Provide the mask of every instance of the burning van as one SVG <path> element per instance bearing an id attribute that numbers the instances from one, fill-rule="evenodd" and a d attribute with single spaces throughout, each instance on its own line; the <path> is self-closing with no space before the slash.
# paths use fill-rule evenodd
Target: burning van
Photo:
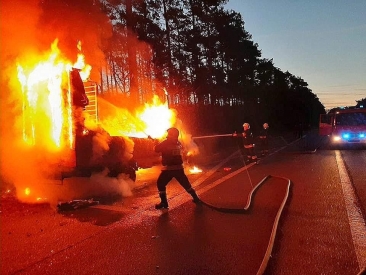
<path id="1" fill-rule="evenodd" d="M 84 64 L 83 55 L 79 55 L 76 63 L 72 64 L 67 60 L 63 59 L 55 41 L 51 48 L 51 52 L 38 59 L 35 64 L 18 64 L 18 81 L 20 85 L 22 103 L 21 136 L 22 150 L 31 156 L 20 163 L 15 160 L 13 166 L 17 168 L 22 165 L 29 167 L 26 182 L 20 177 L 13 181 L 21 182 L 21 189 L 26 190 L 30 182 L 40 182 L 45 178 L 52 178 L 52 175 L 61 175 L 62 179 L 81 177 L 107 176 L 111 180 L 128 177 L 131 181 L 136 181 L 136 172 L 138 168 L 147 168 L 159 163 L 160 156 L 154 152 L 154 140 L 147 138 L 160 139 L 164 137 L 168 128 L 176 125 L 181 131 L 181 140 L 188 149 L 186 153 L 190 155 L 198 150 L 189 135 L 185 134 L 174 110 L 170 109 L 167 102 L 162 103 L 157 95 L 153 96 L 151 103 L 146 103 L 135 110 L 133 114 L 127 110 L 116 106 L 99 94 L 97 83 L 90 80 L 89 75 L 91 68 Z M 46 185 L 42 185 L 39 189 L 44 189 Z"/>
<path id="2" fill-rule="evenodd" d="M 75 139 L 74 143 L 75 161 L 75 169 L 67 173 L 63 173 L 63 177 L 70 176 L 85 176 L 89 177 L 92 173 L 101 172 L 105 169 L 108 169 L 108 176 L 115 177 L 122 173 L 127 174 L 134 182 L 136 178 L 137 163 L 133 158 L 133 145 L 126 137 L 118 136 L 112 136 L 98 124 L 98 110 L 97 85 L 91 81 L 83 82 L 80 76 L 78 69 L 73 68 L 70 74 L 70 79 L 72 99 L 72 115 L 74 123 L 74 131 Z M 93 126 L 87 128 L 86 120 Z"/>
<path id="3" fill-rule="evenodd" d="M 34 151 L 35 158 L 40 157 L 40 151 L 50 159 L 51 154 L 57 165 L 56 173 L 61 172 L 63 178 L 77 176 L 88 177 L 92 174 L 108 169 L 108 176 L 115 177 L 119 174 L 123 173 L 129 176 L 132 180 L 136 180 L 137 163 L 133 156 L 135 143 L 133 139 L 128 137 L 128 132 L 110 131 L 110 124 L 99 120 L 98 100 L 96 83 L 88 79 L 88 72 L 91 68 L 83 64 L 83 56 L 79 55 L 77 62 L 73 65 L 61 59 L 56 40 L 48 59 L 33 66 L 18 66 L 18 79 L 21 84 L 22 98 L 22 140 L 29 149 Z M 147 148 L 152 142 L 145 137 L 140 144 Z M 137 149 L 135 154 L 139 156 L 139 149 Z"/>

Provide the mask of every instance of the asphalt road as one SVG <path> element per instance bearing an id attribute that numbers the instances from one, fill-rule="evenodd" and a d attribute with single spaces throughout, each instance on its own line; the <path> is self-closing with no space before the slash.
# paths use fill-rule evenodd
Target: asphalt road
<path id="1" fill-rule="evenodd" d="M 245 166 L 242 156 L 235 146 L 228 146 L 223 150 L 215 150 L 222 142 L 205 146 L 206 154 L 193 160 L 204 171 L 199 174 L 190 174 L 189 178 L 203 201 L 218 208 L 213 210 L 205 205 L 197 206 L 174 180 L 168 187 L 170 210 L 158 211 L 152 207 L 158 200 L 155 184 L 157 169 L 144 170 L 139 173 L 132 197 L 115 197 L 101 198 L 99 205 L 73 211 L 58 212 L 51 204 L 33 205 L 21 204 L 3 195 L 1 203 L 1 274 L 210 274 L 357 274 L 366 263 L 366 247 L 362 236 L 366 236 L 364 218 L 359 225 L 352 224 L 343 185 L 344 180 L 340 172 L 340 159 L 344 163 L 355 194 L 357 208 L 364 214 L 365 204 L 365 150 L 328 150 L 323 141 L 309 135 L 307 140 L 303 139 L 292 142 L 282 137 L 272 138 L 270 155 L 262 159 L 258 165 Z M 225 209 L 241 210 L 236 214 L 219 210 Z"/>

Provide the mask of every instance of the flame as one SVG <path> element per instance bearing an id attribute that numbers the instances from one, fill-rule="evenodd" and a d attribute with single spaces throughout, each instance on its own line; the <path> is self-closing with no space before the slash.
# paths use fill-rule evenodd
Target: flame
<path id="1" fill-rule="evenodd" d="M 30 144 L 34 145 L 39 140 L 47 141 L 57 148 L 61 147 L 63 126 L 65 123 L 64 105 L 62 85 L 65 75 L 67 62 L 60 60 L 60 52 L 57 46 L 57 40 L 55 40 L 51 47 L 51 50 L 45 61 L 41 61 L 32 69 L 24 69 L 30 67 L 27 63 L 26 67 L 18 64 L 18 80 L 20 81 L 23 95 L 23 140 Z"/>
<path id="2" fill-rule="evenodd" d="M 24 196 L 21 196 L 24 201 L 35 202 L 33 201 L 40 202 L 47 202 L 47 198 L 35 197 L 31 197 L 31 193 L 32 195 L 33 193 L 29 187 L 26 187 L 24 190 Z"/>
<path id="3" fill-rule="evenodd" d="M 60 51 L 57 46 L 58 41 L 57 39 L 52 43 L 50 51 L 43 60 L 39 58 L 40 61 L 32 67 L 31 64 L 22 65 L 18 63 L 18 79 L 21 85 L 23 96 L 23 104 L 22 108 L 23 112 L 23 131 L 22 129 L 23 140 L 30 145 L 34 145 L 41 142 L 46 142 L 49 147 L 55 148 L 72 147 L 73 143 L 73 131 L 71 99 L 68 74 L 72 67 L 81 69 L 80 74 L 83 80 L 87 79 L 90 73 L 91 67 L 85 64 L 85 59 L 83 54 L 78 54 L 77 62 L 73 64 L 69 61 L 62 58 Z M 78 47 L 81 52 L 81 44 L 79 43 Z"/>
<path id="4" fill-rule="evenodd" d="M 151 103 L 146 103 L 142 109 L 133 114 L 124 109 L 119 108 L 108 102 L 101 99 L 97 99 L 100 105 L 100 109 L 107 113 L 106 117 L 101 118 L 101 123 L 104 129 L 113 136 L 118 136 L 118 135 L 141 138 L 145 138 L 150 135 L 152 137 L 158 139 L 162 138 L 166 134 L 166 130 L 174 125 L 176 121 L 175 111 L 169 108 L 167 103 L 162 103 L 157 95 L 155 95 Z"/>
<path id="5" fill-rule="evenodd" d="M 191 174 L 197 174 L 202 172 L 202 169 L 199 168 L 195 166 L 189 170 Z"/>
<path id="6" fill-rule="evenodd" d="M 166 130 L 172 126 L 175 121 L 175 117 L 173 111 L 169 108 L 167 103 L 161 103 L 158 96 L 154 95 L 152 104 L 145 104 L 145 108 L 143 112 L 138 116 L 143 122 L 146 126 L 144 132 L 154 138 L 161 138 L 166 134 Z"/>
<path id="7" fill-rule="evenodd" d="M 77 47 L 79 51 L 78 55 L 77 56 L 77 61 L 74 63 L 73 68 L 80 69 L 81 71 L 79 72 L 82 80 L 85 81 L 89 78 L 92 67 L 89 65 L 85 63 L 85 56 L 82 52 L 81 41 L 78 41 Z"/>
<path id="8" fill-rule="evenodd" d="M 39 162 L 38 158 L 42 158 L 44 152 L 50 165 L 59 164 L 58 157 L 65 158 L 63 164 L 71 164 L 73 156 L 71 154 L 74 144 L 73 110 L 70 78 L 69 74 L 72 68 L 80 69 L 80 75 L 83 81 L 88 79 L 91 67 L 86 65 L 84 56 L 81 51 L 81 43 L 78 44 L 77 62 L 71 62 L 64 57 L 57 46 L 57 38 L 52 44 L 49 51 L 43 55 L 37 56 L 28 56 L 25 62 L 17 63 L 17 78 L 20 84 L 22 108 L 22 140 L 32 149 L 41 149 L 41 154 L 31 154 L 35 164 Z M 150 103 L 146 103 L 143 108 L 134 114 L 113 105 L 114 114 L 111 119 L 107 117 L 104 121 L 100 120 L 100 126 L 106 130 L 110 135 L 114 135 L 145 138 L 149 135 L 154 138 L 159 139 L 166 135 L 166 130 L 176 123 L 175 111 L 170 109 L 167 102 L 163 103 L 156 94 Z M 32 191 L 29 187 L 18 188 L 17 198 L 34 201 L 46 200 L 39 195 L 44 191 L 32 186 Z M 29 173 L 35 179 L 44 171 L 39 170 Z M 98 103 L 103 101 L 98 98 Z M 36 63 L 32 62 L 37 59 Z M 57 153 L 58 155 L 49 153 Z"/>
<path id="9" fill-rule="evenodd" d="M 73 139 L 74 134 L 73 129 L 72 105 L 69 78 L 69 73 L 72 68 L 80 69 L 80 75 L 83 80 L 87 80 L 90 74 L 91 67 L 85 63 L 85 57 L 82 53 L 80 40 L 77 45 L 78 51 L 77 60 L 74 64 L 63 58 L 57 46 L 58 40 L 56 39 L 52 44 L 49 53 L 45 55 L 45 58 L 38 58 L 38 63 L 32 66 L 31 64 L 18 64 L 18 79 L 21 85 L 23 97 L 23 128 L 22 135 L 25 142 L 30 145 L 34 145 L 44 142 L 53 149 L 62 149 L 65 147 L 72 148 L 74 142 Z M 157 95 L 152 98 L 152 103 L 146 103 L 143 109 L 135 114 L 131 114 L 127 111 L 114 107 L 117 111 L 118 115 L 114 115 L 104 120 L 101 125 L 104 129 L 112 135 L 115 135 L 146 138 L 149 135 L 154 138 L 161 138 L 166 134 L 166 130 L 174 125 L 175 121 L 175 115 L 174 111 L 170 109 L 167 102 L 162 103 Z"/>

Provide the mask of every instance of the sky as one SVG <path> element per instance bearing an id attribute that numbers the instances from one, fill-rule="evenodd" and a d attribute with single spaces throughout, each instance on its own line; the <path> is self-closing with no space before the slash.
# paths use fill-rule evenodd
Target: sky
<path id="1" fill-rule="evenodd" d="M 350 106 L 356 105 L 356 101 L 366 97 L 366 0 L 229 0 L 225 7 L 230 10 L 234 10 L 242 15 L 245 30 L 252 35 L 252 40 L 257 43 L 263 58 L 272 59 L 275 66 L 284 72 L 288 71 L 293 75 L 300 77 L 307 82 L 313 93 L 317 95 L 321 103 L 328 109 L 335 107 Z"/>

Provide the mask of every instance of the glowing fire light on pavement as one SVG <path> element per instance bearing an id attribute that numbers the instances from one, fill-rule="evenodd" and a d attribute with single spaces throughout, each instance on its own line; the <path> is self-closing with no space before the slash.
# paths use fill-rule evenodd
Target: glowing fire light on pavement
<path id="1" fill-rule="evenodd" d="M 189 169 L 190 173 L 193 174 L 197 174 L 202 172 L 202 169 L 199 168 L 195 166 L 193 168 Z"/>

